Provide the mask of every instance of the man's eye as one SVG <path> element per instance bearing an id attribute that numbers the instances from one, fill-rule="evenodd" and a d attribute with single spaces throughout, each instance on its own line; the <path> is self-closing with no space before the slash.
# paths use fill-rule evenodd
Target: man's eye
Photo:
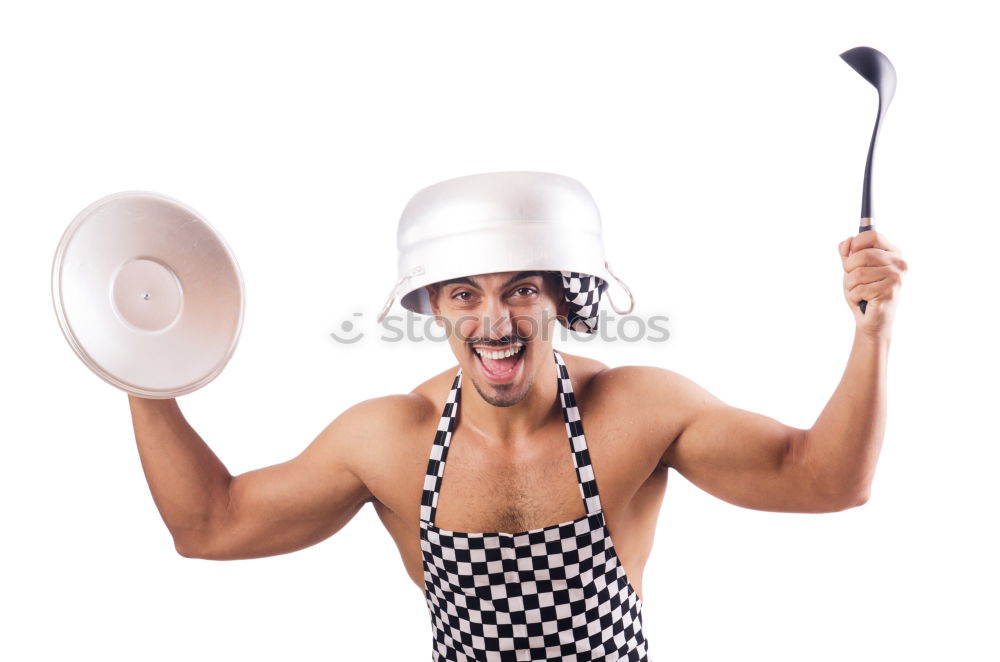
<path id="1" fill-rule="evenodd" d="M 468 295 L 471 297 L 470 293 L 466 291 L 462 291 L 453 295 L 453 298 L 460 298 L 460 300 L 466 301 L 469 299 L 461 299 L 462 295 Z"/>
<path id="2" fill-rule="evenodd" d="M 516 289 L 514 293 L 521 293 L 521 296 L 527 296 L 536 292 L 534 287 L 527 286 L 523 286 Z"/>

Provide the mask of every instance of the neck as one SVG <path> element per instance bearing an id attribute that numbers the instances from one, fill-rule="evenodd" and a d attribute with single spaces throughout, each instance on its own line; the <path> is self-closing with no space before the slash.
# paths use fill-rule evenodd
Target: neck
<path id="1" fill-rule="evenodd" d="M 555 359 L 550 351 L 547 359 L 543 359 L 532 377 L 529 393 L 516 404 L 504 407 L 495 405 L 485 400 L 473 383 L 468 370 L 463 370 L 461 401 L 459 407 L 459 420 L 462 425 L 467 426 L 483 438 L 485 443 L 512 446 L 524 443 L 535 437 L 539 430 L 551 424 L 555 415 L 562 421 L 561 408 L 558 389 Z M 480 384 L 489 392 L 490 384 Z"/>

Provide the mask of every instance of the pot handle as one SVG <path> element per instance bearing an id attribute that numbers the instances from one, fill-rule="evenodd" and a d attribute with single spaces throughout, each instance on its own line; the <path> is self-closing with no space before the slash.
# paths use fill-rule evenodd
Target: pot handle
<path id="1" fill-rule="evenodd" d="M 381 323 L 386 316 L 392 305 L 399 291 L 400 287 L 413 276 L 423 274 L 424 270 L 422 265 L 418 265 L 399 278 L 389 294 L 376 320 L 377 323 Z"/>
<path id="2" fill-rule="evenodd" d="M 609 262 L 605 260 L 605 266 L 608 272 L 621 286 L 629 296 L 630 302 L 628 309 L 623 311 L 618 309 L 610 295 L 610 287 L 606 294 L 610 305 L 617 313 L 622 315 L 631 313 L 634 309 L 635 302 L 634 297 L 630 289 L 625 282 L 616 275 L 612 270 Z"/>

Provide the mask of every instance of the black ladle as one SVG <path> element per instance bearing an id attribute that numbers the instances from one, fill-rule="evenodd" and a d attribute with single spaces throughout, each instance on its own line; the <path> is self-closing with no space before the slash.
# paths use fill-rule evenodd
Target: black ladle
<path id="1" fill-rule="evenodd" d="M 840 57 L 877 90 L 879 102 L 878 112 L 868 152 L 864 176 L 859 233 L 873 229 L 871 182 L 873 157 L 880 126 L 896 89 L 896 71 L 889 59 L 882 53 L 874 48 L 859 46 L 840 54 Z M 862 300 L 859 305 L 861 312 L 865 312 L 867 301 Z"/>

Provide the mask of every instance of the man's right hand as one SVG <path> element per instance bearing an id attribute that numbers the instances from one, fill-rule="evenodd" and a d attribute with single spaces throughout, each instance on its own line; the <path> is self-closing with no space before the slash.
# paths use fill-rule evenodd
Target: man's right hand
<path id="1" fill-rule="evenodd" d="M 327 426 L 303 452 L 289 461 L 233 476 L 185 419 L 174 399 L 157 400 L 128 395 L 141 462 L 155 503 L 172 535 L 178 552 L 185 557 L 221 560 L 255 558 L 291 552 L 318 543 L 341 529 L 372 496 L 357 472 L 360 453 L 373 431 L 372 422 L 384 418 L 382 398 L 365 401 L 348 409 Z"/>

